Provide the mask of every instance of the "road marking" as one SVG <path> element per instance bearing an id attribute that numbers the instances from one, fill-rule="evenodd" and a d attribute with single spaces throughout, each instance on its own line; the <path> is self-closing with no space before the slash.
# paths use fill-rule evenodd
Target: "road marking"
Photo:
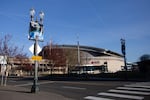
<path id="1" fill-rule="evenodd" d="M 150 91 L 150 89 L 141 88 L 137 88 L 127 87 L 117 87 L 117 89 L 121 89 L 128 90 L 132 90 L 145 91 Z"/>
<path id="2" fill-rule="evenodd" d="M 55 82 L 53 81 L 46 81 L 44 82 L 39 82 L 38 85 L 46 84 L 53 83 Z"/>
<path id="3" fill-rule="evenodd" d="M 33 83 L 29 82 L 30 83 L 16 85 L 14 87 L 28 86 L 33 85 Z M 42 82 L 36 83 L 39 85 L 51 83 L 54 83 L 54 81 L 45 81 L 47 82 Z"/>
<path id="4" fill-rule="evenodd" d="M 84 99 L 93 100 L 115 100 L 113 99 L 103 98 L 99 97 L 89 96 L 85 97 L 84 98 Z"/>
<path id="5" fill-rule="evenodd" d="M 99 82 L 93 83 L 95 82 L 88 82 L 90 81 L 86 82 L 79 82 L 75 81 L 77 82 L 72 81 L 74 82 L 70 81 L 72 82 L 68 81 L 55 81 L 58 83 L 63 83 L 67 84 L 65 83 L 74 84 L 84 85 L 88 85 L 101 86 L 112 86 L 112 84 L 103 83 Z"/>
<path id="6" fill-rule="evenodd" d="M 140 85 L 133 84 L 131 85 L 123 85 L 126 87 L 137 87 L 146 88 L 150 88 L 150 86 Z"/>
<path id="7" fill-rule="evenodd" d="M 150 95 L 150 92 L 140 92 L 134 91 L 122 90 L 118 90 L 112 89 L 108 91 L 110 92 L 123 93 L 133 94 L 146 95 Z"/>
<path id="8" fill-rule="evenodd" d="M 101 92 L 103 93 L 98 93 L 98 95 L 107 96 L 117 97 L 122 98 L 132 99 L 141 100 L 145 98 L 141 96 L 137 96 L 125 95 L 121 94 L 109 93 Z"/>
<path id="9" fill-rule="evenodd" d="M 85 88 L 78 87 L 66 86 L 62 86 L 62 88 L 72 89 L 85 90 L 87 89 Z"/>
<path id="10" fill-rule="evenodd" d="M 27 84 L 23 84 L 15 85 L 14 87 L 28 86 L 33 85 L 33 83 L 25 83 Z"/>
<path id="11" fill-rule="evenodd" d="M 18 82 L 16 81 L 10 80 L 9 82 Z"/>
<path id="12" fill-rule="evenodd" d="M 98 93 L 98 95 L 103 96 L 114 97 L 118 98 L 116 97 L 120 98 L 133 99 L 138 100 L 142 100 L 144 99 L 144 95 L 150 95 L 150 82 L 138 82 L 138 83 L 127 85 L 123 85 L 126 87 L 116 87 L 116 89 L 111 89 L 107 91 L 109 92 L 104 92 Z M 112 99 L 105 97 L 104 97 L 89 96 L 85 97 L 84 98 L 84 99 L 93 100 L 112 100 Z M 142 95 L 140 96 L 135 96 L 137 95 Z"/>

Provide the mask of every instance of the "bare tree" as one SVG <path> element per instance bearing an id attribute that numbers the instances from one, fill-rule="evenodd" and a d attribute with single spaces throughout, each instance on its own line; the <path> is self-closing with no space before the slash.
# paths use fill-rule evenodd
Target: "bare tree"
<path id="1" fill-rule="evenodd" d="M 54 44 L 47 44 L 49 45 L 45 46 L 40 54 L 42 56 L 43 56 L 44 59 L 48 59 L 52 61 L 53 62 L 53 66 L 51 68 L 53 71 L 53 67 L 61 66 L 65 66 L 67 69 L 69 71 L 74 70 L 78 63 L 78 61 L 77 48 L 67 48 L 59 47 L 58 45 Z M 82 58 L 83 54 L 84 53 L 80 52 L 80 58 Z M 83 61 L 79 62 L 82 63 L 82 62 Z"/>
<path id="2" fill-rule="evenodd" d="M 146 54 L 142 55 L 139 59 L 140 59 L 140 61 L 150 60 L 150 54 Z"/>
<path id="3" fill-rule="evenodd" d="M 27 54 L 23 52 L 23 48 L 24 47 L 20 48 L 19 47 L 12 44 L 11 42 L 12 36 L 8 34 L 6 35 L 5 36 L 0 38 L 0 55 L 5 55 L 11 57 L 26 58 L 27 56 Z"/>
<path id="4" fill-rule="evenodd" d="M 65 60 L 66 62 L 65 57 L 65 56 L 62 49 L 61 49 L 56 46 L 52 48 L 46 47 L 44 48 L 46 49 L 42 52 L 44 52 L 43 55 L 45 59 L 47 59 L 52 60 L 55 64 L 56 65 L 58 66 L 65 65 Z"/>
<path id="5" fill-rule="evenodd" d="M 74 69 L 77 64 L 78 64 L 78 60 L 76 59 L 78 59 L 77 54 L 77 50 L 75 49 L 64 49 L 64 51 L 67 62 L 66 62 L 69 68 L 69 70 L 70 70 Z"/>
<path id="6" fill-rule="evenodd" d="M 139 59 L 141 60 L 138 62 L 139 68 L 139 70 L 144 73 L 150 73 L 150 54 L 146 54 L 142 55 Z"/>

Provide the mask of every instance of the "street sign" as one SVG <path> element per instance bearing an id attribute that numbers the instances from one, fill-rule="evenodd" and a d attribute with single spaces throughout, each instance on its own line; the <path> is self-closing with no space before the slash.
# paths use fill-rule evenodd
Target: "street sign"
<path id="1" fill-rule="evenodd" d="M 7 64 L 7 56 L 0 56 L 0 64 Z"/>
<path id="2" fill-rule="evenodd" d="M 0 56 L 0 60 L 1 68 L 1 73 L 4 73 L 6 70 L 7 58 L 7 56 Z"/>
<path id="3" fill-rule="evenodd" d="M 31 59 L 34 60 L 38 61 L 42 60 L 42 56 L 32 56 Z"/>
<path id="4" fill-rule="evenodd" d="M 30 46 L 29 49 L 33 55 L 34 53 L 34 44 Z M 38 55 L 41 51 L 42 50 L 38 44 L 37 46 L 37 53 Z"/>

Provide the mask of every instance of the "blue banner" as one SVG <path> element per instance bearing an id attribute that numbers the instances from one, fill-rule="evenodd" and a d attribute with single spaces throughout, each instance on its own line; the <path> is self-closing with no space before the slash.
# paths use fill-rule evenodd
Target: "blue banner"
<path id="1" fill-rule="evenodd" d="M 36 21 L 32 21 L 30 22 L 29 35 L 29 39 L 31 40 L 35 40 L 36 38 L 37 36 L 39 41 L 43 41 L 44 40 L 43 33 L 43 25 L 39 23 Z"/>

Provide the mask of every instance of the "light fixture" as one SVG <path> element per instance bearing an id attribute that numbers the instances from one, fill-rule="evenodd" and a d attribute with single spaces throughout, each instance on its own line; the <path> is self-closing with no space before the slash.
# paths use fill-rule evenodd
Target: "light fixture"
<path id="1" fill-rule="evenodd" d="M 30 15 L 33 17 L 35 15 L 35 11 L 32 7 L 30 10 Z"/>
<path id="2" fill-rule="evenodd" d="M 44 12 L 41 11 L 39 14 L 41 20 L 42 19 L 44 18 Z"/>

